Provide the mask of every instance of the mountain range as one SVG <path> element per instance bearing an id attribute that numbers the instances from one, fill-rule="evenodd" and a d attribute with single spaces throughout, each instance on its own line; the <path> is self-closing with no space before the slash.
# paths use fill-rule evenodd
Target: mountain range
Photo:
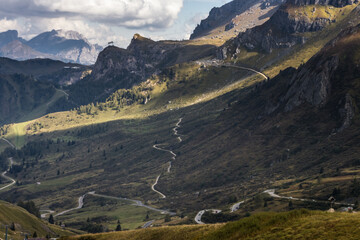
<path id="1" fill-rule="evenodd" d="M 24 60 L 36 58 L 48 58 L 56 60 L 60 60 L 65 62 L 78 63 L 88 65 L 95 63 L 98 53 L 103 49 L 98 45 L 89 43 L 89 41 L 80 34 L 74 31 L 53 30 L 51 31 L 42 33 L 27 41 L 18 36 L 18 32 L 15 30 L 8 30 L 10 31 L 0 33 L 0 56 L 20 60 Z"/>
<path id="2" fill-rule="evenodd" d="M 360 59 L 360 7 L 358 1 L 344 0 L 331 0 L 244 1 L 234 0 L 219 8 L 214 8 L 195 30 L 189 41 L 154 41 L 138 34 L 134 35 L 127 49 L 109 46 L 100 52 L 94 65 L 86 66 L 45 59 L 18 61 L 2 58 L 0 62 L 0 96 L 2 124 L 0 128 L 0 165 L 8 182 L 1 196 L 9 202 L 32 200 L 45 212 L 53 214 L 56 222 L 66 223 L 68 227 L 91 233 L 111 230 L 145 228 L 140 230 L 73 237 L 67 239 L 140 239 L 146 236 L 162 239 L 174 238 L 235 239 L 244 238 L 299 239 L 303 236 L 324 236 L 328 239 L 340 238 L 358 213 L 338 214 L 322 213 L 323 210 L 338 211 L 358 210 L 360 198 L 360 127 L 360 87 L 358 83 Z M 75 33 L 44 33 L 30 41 L 21 40 L 14 31 L 0 37 L 5 44 L 25 44 L 35 51 L 54 54 L 58 48 L 76 43 L 57 40 L 63 38 L 81 41 Z M 322 231 L 325 221 L 333 221 L 334 234 Z M 204 223 L 219 223 L 233 221 L 233 223 L 200 226 Z M 35 44 L 51 39 L 51 44 Z M 177 226 L 199 223 L 199 226 Z M 360 234 L 351 232 L 355 240 Z M 258 213 L 272 211 L 287 213 Z M 309 224 L 319 226 L 308 229 Z"/>

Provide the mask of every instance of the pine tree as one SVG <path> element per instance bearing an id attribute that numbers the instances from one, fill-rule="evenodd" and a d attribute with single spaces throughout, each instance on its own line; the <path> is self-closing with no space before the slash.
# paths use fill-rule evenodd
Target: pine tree
<path id="1" fill-rule="evenodd" d="M 115 231 L 121 231 L 121 226 L 122 225 L 118 224 Z"/>
<path id="2" fill-rule="evenodd" d="M 166 215 L 165 218 L 164 222 L 165 221 L 166 222 L 170 222 L 171 220 L 171 216 L 170 215 Z"/>
<path id="3" fill-rule="evenodd" d="M 50 214 L 48 221 L 50 224 L 54 224 L 54 219 L 52 214 Z"/>
<path id="4" fill-rule="evenodd" d="M 13 231 L 15 231 L 15 225 L 13 221 L 10 226 L 10 229 Z"/>
<path id="5" fill-rule="evenodd" d="M 291 209 L 293 208 L 293 205 L 292 201 L 289 201 L 288 207 Z"/>

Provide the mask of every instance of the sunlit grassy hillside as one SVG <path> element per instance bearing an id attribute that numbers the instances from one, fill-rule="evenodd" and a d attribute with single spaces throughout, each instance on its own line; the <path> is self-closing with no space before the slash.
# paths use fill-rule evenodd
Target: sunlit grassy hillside
<path id="1" fill-rule="evenodd" d="M 225 224 L 196 226 L 178 226 L 158 228 L 121 232 L 69 237 L 65 237 L 61 239 L 94 240 L 103 240 L 107 239 L 120 240 L 135 240 L 139 239 L 144 240 L 165 240 L 170 239 L 179 240 L 202 239 L 211 240 L 244 239 L 315 239 L 323 240 L 354 239 L 360 239 L 360 229 L 357 227 L 360 222 L 358 213 L 328 213 L 315 211 L 299 210 L 281 213 L 261 213 L 238 221 Z"/>
<path id="2" fill-rule="evenodd" d="M 6 202 L 0 201 L 0 237 L 4 239 L 5 233 L 5 225 L 9 226 L 8 239 L 24 239 L 26 233 L 31 237 L 36 231 L 37 236 L 42 237 L 49 236 L 54 237 L 75 234 L 69 230 L 63 229 L 58 226 L 52 225 L 39 219 L 33 215 L 27 212 L 26 210 Z M 15 226 L 15 230 L 9 228 L 11 225 Z"/>

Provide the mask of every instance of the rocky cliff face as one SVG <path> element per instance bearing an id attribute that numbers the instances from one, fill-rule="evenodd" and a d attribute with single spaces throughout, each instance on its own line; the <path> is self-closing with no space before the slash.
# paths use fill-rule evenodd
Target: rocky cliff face
<path id="1" fill-rule="evenodd" d="M 125 49 L 112 46 L 107 47 L 100 53 L 90 76 L 82 81 L 76 86 L 74 86 L 74 95 L 83 89 L 92 86 L 91 93 L 91 98 L 86 98 L 90 94 L 85 92 L 83 97 L 73 100 L 82 104 L 86 104 L 90 102 L 103 100 L 116 90 L 130 88 L 136 84 L 144 81 L 152 75 L 158 73 L 167 67 L 175 64 L 192 61 L 202 58 L 215 55 L 216 48 L 211 45 L 191 45 L 186 42 L 168 41 L 155 41 L 143 37 L 138 34 L 135 34 L 129 46 Z"/>
<path id="2" fill-rule="evenodd" d="M 220 7 L 216 7 L 211 10 L 208 17 L 202 21 L 195 29 L 189 39 L 194 39 L 206 36 L 210 34 L 215 29 L 223 27 L 222 31 L 228 31 L 234 28 L 234 32 L 240 32 L 244 31 L 247 27 L 251 27 L 263 23 L 267 18 L 271 16 L 273 10 L 284 2 L 284 0 L 235 0 Z"/>
<path id="3" fill-rule="evenodd" d="M 129 88 L 135 84 L 142 81 L 147 77 L 156 72 L 164 59 L 166 59 L 173 50 L 181 47 L 180 45 L 169 43 L 169 44 L 153 41 L 137 34 L 136 33 L 127 49 L 123 49 L 111 46 L 106 48 L 100 53 L 93 70 L 91 77 L 92 81 L 99 81 L 99 80 L 107 82 L 117 79 L 120 84 L 118 87 L 125 88 Z"/>
<path id="4" fill-rule="evenodd" d="M 328 98 L 331 93 L 331 88 L 332 88 L 330 80 L 334 73 L 337 69 L 339 64 L 339 56 L 333 56 L 327 59 L 320 59 L 322 58 L 313 59 L 310 63 L 316 65 L 311 65 L 311 68 L 309 70 L 309 65 L 300 69 L 292 78 L 290 82 L 290 87 L 285 96 L 283 100 L 286 102 L 285 111 L 291 111 L 291 110 L 305 102 L 307 102 L 315 106 L 321 106 L 327 103 Z"/>
<path id="5" fill-rule="evenodd" d="M 340 132 L 350 126 L 358 110 L 357 93 L 359 90 L 356 83 L 360 76 L 360 73 L 356 70 L 360 64 L 360 56 L 357 55 L 355 49 L 360 49 L 360 25 L 346 30 L 345 30 L 335 39 L 329 43 L 318 53 L 296 71 L 289 71 L 287 85 L 284 92 L 276 100 L 267 101 L 272 103 L 265 111 L 269 114 L 278 110 L 288 112 L 292 111 L 301 105 L 306 104 L 319 108 L 326 108 L 334 115 L 336 115 L 339 122 L 338 128 L 333 131 Z"/>
<path id="6" fill-rule="evenodd" d="M 297 33 L 312 32 L 321 30 L 336 20 L 332 14 L 328 12 L 328 16 L 322 16 L 321 14 L 317 14 L 318 9 L 314 6 L 311 13 L 311 16 L 298 7 L 300 6 L 317 4 L 320 5 L 331 5 L 335 7 L 342 7 L 346 5 L 353 4 L 353 0 L 339 0 L 335 1 L 327 0 L 288 0 L 285 4 L 281 6 L 267 22 L 262 25 L 246 30 L 244 33 L 240 33 L 234 40 L 222 47 L 219 51 L 219 58 L 226 58 L 230 55 L 234 54 L 239 47 L 243 46 L 250 50 L 254 50 L 263 51 L 269 54 L 273 49 L 282 48 L 288 48 L 298 44 L 305 43 L 306 39 L 297 35 Z"/>
<path id="7" fill-rule="evenodd" d="M 194 60 L 213 54 L 215 49 L 213 46 L 195 46 L 187 45 L 181 42 L 167 42 L 161 41 L 157 42 L 143 37 L 136 33 L 127 49 L 123 49 L 115 47 L 108 47 L 100 53 L 93 70 L 91 77 L 92 81 L 110 81 L 117 77 L 121 78 L 121 88 L 127 88 L 138 82 L 144 81 L 145 78 L 157 72 L 162 68 L 174 64 Z M 131 76 L 131 80 L 126 80 Z M 124 76 L 127 76 L 125 80 Z"/>

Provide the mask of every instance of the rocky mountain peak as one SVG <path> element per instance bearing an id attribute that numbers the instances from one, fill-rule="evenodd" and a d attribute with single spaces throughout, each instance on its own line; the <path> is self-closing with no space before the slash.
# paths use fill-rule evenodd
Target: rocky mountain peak
<path id="1" fill-rule="evenodd" d="M 353 94 L 357 91 L 356 82 L 360 75 L 357 69 L 359 65 L 360 58 L 352 49 L 359 49 L 360 45 L 360 24 L 359 26 L 348 28 L 343 31 L 305 64 L 285 76 L 288 80 L 284 92 L 275 101 L 269 100 L 268 102 L 274 102 L 268 106 L 266 111 L 269 114 L 280 108 L 286 112 L 292 111 L 301 105 L 306 104 L 319 108 L 325 108 L 330 109 L 336 115 L 339 121 L 338 128 L 333 131 L 340 132 L 350 126 L 357 110 L 357 96 Z"/>
<path id="2" fill-rule="evenodd" d="M 1 56 L 5 56 L 9 58 L 15 58 L 19 60 L 23 60 L 37 58 L 48 58 L 52 56 L 36 51 L 19 40 L 14 40 L 0 48 L 0 52 Z"/>
<path id="3" fill-rule="evenodd" d="M 211 10 L 208 17 L 202 21 L 195 29 L 193 33 L 190 37 L 190 39 L 194 39 L 203 37 L 222 38 L 230 38 L 236 36 L 238 32 L 242 32 L 249 28 L 263 23 L 273 14 L 274 10 L 282 4 L 285 0 L 234 0 L 220 7 L 216 7 Z"/>
<path id="4" fill-rule="evenodd" d="M 148 38 L 144 37 L 139 34 L 134 34 L 134 35 L 127 49 L 131 49 L 137 46 L 138 45 L 151 44 L 155 44 L 156 42 Z"/>
<path id="5" fill-rule="evenodd" d="M 28 45 L 37 51 L 43 53 L 53 55 L 52 58 L 60 60 L 67 62 L 73 62 L 85 64 L 93 64 L 96 60 L 98 53 L 103 49 L 99 49 L 98 46 L 91 44 L 84 36 L 79 33 L 75 31 L 54 30 L 42 33 L 27 42 Z"/>
<path id="6" fill-rule="evenodd" d="M 134 35 L 132 39 L 132 40 L 136 40 L 140 41 L 145 40 L 149 40 L 149 39 L 144 37 L 137 33 L 135 34 Z"/>
<path id="7" fill-rule="evenodd" d="M 55 33 L 55 36 L 61 37 L 66 39 L 77 40 L 82 40 L 87 41 L 85 37 L 81 34 L 75 31 L 65 31 L 61 29 L 59 30 L 52 30 L 52 33 Z"/>
<path id="8" fill-rule="evenodd" d="M 15 40 L 24 41 L 24 40 L 18 37 L 18 32 L 15 30 L 8 30 L 8 31 L 0 33 L 0 47 L 2 47 L 7 44 Z"/>
<path id="9" fill-rule="evenodd" d="M 355 3 L 353 0 L 289 0 L 279 8 L 271 17 L 267 22 L 262 25 L 249 29 L 244 32 L 239 34 L 234 40 L 221 48 L 218 54 L 220 58 L 226 58 L 233 55 L 238 51 L 239 47 L 244 47 L 250 50 L 262 51 L 267 53 L 271 53 L 273 49 L 282 48 L 289 48 L 297 44 L 302 44 L 306 42 L 306 38 L 298 35 L 297 33 L 314 32 L 319 31 L 331 24 L 336 22 L 336 16 L 341 14 L 341 10 L 336 10 L 336 8 Z M 326 5 L 331 5 L 336 7 L 332 9 L 333 13 L 326 10 L 324 15 L 316 6 L 323 6 Z M 314 5 L 311 15 L 301 6 L 305 5 Z"/>

